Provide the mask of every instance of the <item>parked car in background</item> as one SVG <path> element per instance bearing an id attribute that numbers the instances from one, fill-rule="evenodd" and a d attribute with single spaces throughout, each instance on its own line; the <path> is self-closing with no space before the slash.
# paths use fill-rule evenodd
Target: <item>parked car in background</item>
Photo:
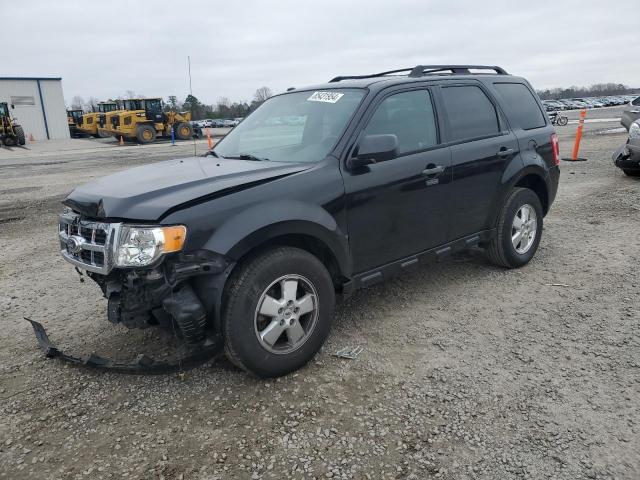
<path id="1" fill-rule="evenodd" d="M 640 118 L 640 96 L 630 102 L 629 106 L 624 110 L 621 116 L 621 123 L 629 132 L 631 124 L 636 120 Z"/>
<path id="2" fill-rule="evenodd" d="M 555 100 L 547 100 L 542 102 L 545 105 L 545 109 L 549 112 L 551 112 L 559 110 L 564 110 L 568 107 L 567 106 L 559 101 Z"/>
<path id="3" fill-rule="evenodd" d="M 626 144 L 621 147 L 614 153 L 613 158 L 614 164 L 624 172 L 627 176 L 640 177 L 640 118 L 638 120 L 631 122 L 629 129 L 629 136 Z"/>
<path id="4" fill-rule="evenodd" d="M 572 98 L 571 101 L 581 109 L 588 109 L 593 108 L 593 106 L 586 102 L 584 99 L 580 98 Z"/>
<path id="5" fill-rule="evenodd" d="M 567 110 L 579 109 L 581 107 L 577 103 L 571 100 L 565 99 L 563 99 L 559 101 L 565 105 Z"/>

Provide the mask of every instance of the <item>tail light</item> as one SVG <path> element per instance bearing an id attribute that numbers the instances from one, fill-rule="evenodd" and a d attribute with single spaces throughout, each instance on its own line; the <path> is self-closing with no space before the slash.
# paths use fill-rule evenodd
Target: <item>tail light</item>
<path id="1" fill-rule="evenodd" d="M 553 161 L 556 166 L 560 164 L 559 142 L 558 138 L 556 133 L 552 133 L 550 138 L 552 147 L 553 157 Z"/>

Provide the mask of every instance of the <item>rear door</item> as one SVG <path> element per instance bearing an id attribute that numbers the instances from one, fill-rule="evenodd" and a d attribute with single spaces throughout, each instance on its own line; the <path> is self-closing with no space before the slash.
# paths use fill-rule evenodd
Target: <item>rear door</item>
<path id="1" fill-rule="evenodd" d="M 440 90 L 441 101 L 444 108 L 447 140 L 451 147 L 452 161 L 452 182 L 450 206 L 450 223 L 449 238 L 453 240 L 491 228 L 493 223 L 495 205 L 501 191 L 501 185 L 505 170 L 518 158 L 519 145 L 515 135 L 509 131 L 503 115 L 494 99 L 484 85 L 474 81 L 441 84 Z"/>

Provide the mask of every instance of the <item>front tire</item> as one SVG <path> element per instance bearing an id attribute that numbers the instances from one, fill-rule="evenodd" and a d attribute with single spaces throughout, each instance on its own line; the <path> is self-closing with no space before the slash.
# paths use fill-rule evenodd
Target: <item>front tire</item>
<path id="1" fill-rule="evenodd" d="M 334 315 L 335 295 L 333 283 L 325 266 L 313 255 L 301 249 L 288 247 L 278 247 L 266 251 L 245 263 L 233 274 L 225 291 L 222 323 L 226 355 L 235 365 L 258 376 L 267 378 L 281 376 L 300 368 L 313 358 L 328 336 Z"/>
<path id="2" fill-rule="evenodd" d="M 152 125 L 144 124 L 137 127 L 136 136 L 137 141 L 141 144 L 145 144 L 152 143 L 156 138 L 156 132 Z"/>
<path id="3" fill-rule="evenodd" d="M 191 125 L 185 122 L 180 122 L 175 125 L 174 128 L 175 137 L 180 140 L 187 140 L 191 138 L 193 131 Z"/>
<path id="4" fill-rule="evenodd" d="M 559 116 L 557 122 L 558 126 L 566 126 L 568 123 L 568 117 L 564 116 Z"/>
<path id="5" fill-rule="evenodd" d="M 22 127 L 23 126 L 15 126 L 14 130 L 17 138 L 18 144 L 23 147 L 26 143 L 26 139 L 24 131 Z"/>
<path id="6" fill-rule="evenodd" d="M 490 242 L 487 253 L 490 260 L 497 265 L 508 268 L 518 268 L 524 266 L 532 259 L 536 252 L 540 241 L 543 227 L 543 211 L 539 197 L 532 190 L 525 188 L 514 188 L 507 198 L 500 213 L 495 237 Z"/>

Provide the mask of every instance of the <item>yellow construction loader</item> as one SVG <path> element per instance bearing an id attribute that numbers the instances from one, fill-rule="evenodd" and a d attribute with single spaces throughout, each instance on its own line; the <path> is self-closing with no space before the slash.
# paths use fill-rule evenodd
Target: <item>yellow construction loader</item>
<path id="1" fill-rule="evenodd" d="M 11 118 L 8 105 L 6 102 L 0 102 L 0 145 L 10 146 L 19 145 L 25 145 L 26 140 L 23 128 L 16 122 L 15 118 Z"/>
<path id="2" fill-rule="evenodd" d="M 77 124 L 77 129 L 80 133 L 93 136 L 97 138 L 102 138 L 110 136 L 110 135 L 102 129 L 102 133 L 99 128 L 101 115 L 105 115 L 106 113 L 113 112 L 118 110 L 118 106 L 116 102 L 108 101 L 110 102 L 99 102 L 97 105 L 97 111 L 90 112 L 82 115 L 79 126 Z"/>
<path id="3" fill-rule="evenodd" d="M 109 124 L 104 127 L 109 133 L 118 139 L 123 138 L 124 140 L 135 141 L 142 144 L 151 143 L 158 137 L 170 137 L 172 128 L 176 139 L 183 140 L 190 139 L 193 133 L 193 129 L 190 123 L 191 117 L 191 112 L 163 112 L 163 103 L 161 98 L 146 98 L 142 99 L 130 99 L 124 100 L 124 110 L 112 115 Z"/>
<path id="4" fill-rule="evenodd" d="M 80 133 L 78 127 L 82 121 L 83 110 L 79 109 L 74 109 L 72 110 L 67 110 L 67 115 L 68 125 L 71 137 L 77 137 Z"/>

